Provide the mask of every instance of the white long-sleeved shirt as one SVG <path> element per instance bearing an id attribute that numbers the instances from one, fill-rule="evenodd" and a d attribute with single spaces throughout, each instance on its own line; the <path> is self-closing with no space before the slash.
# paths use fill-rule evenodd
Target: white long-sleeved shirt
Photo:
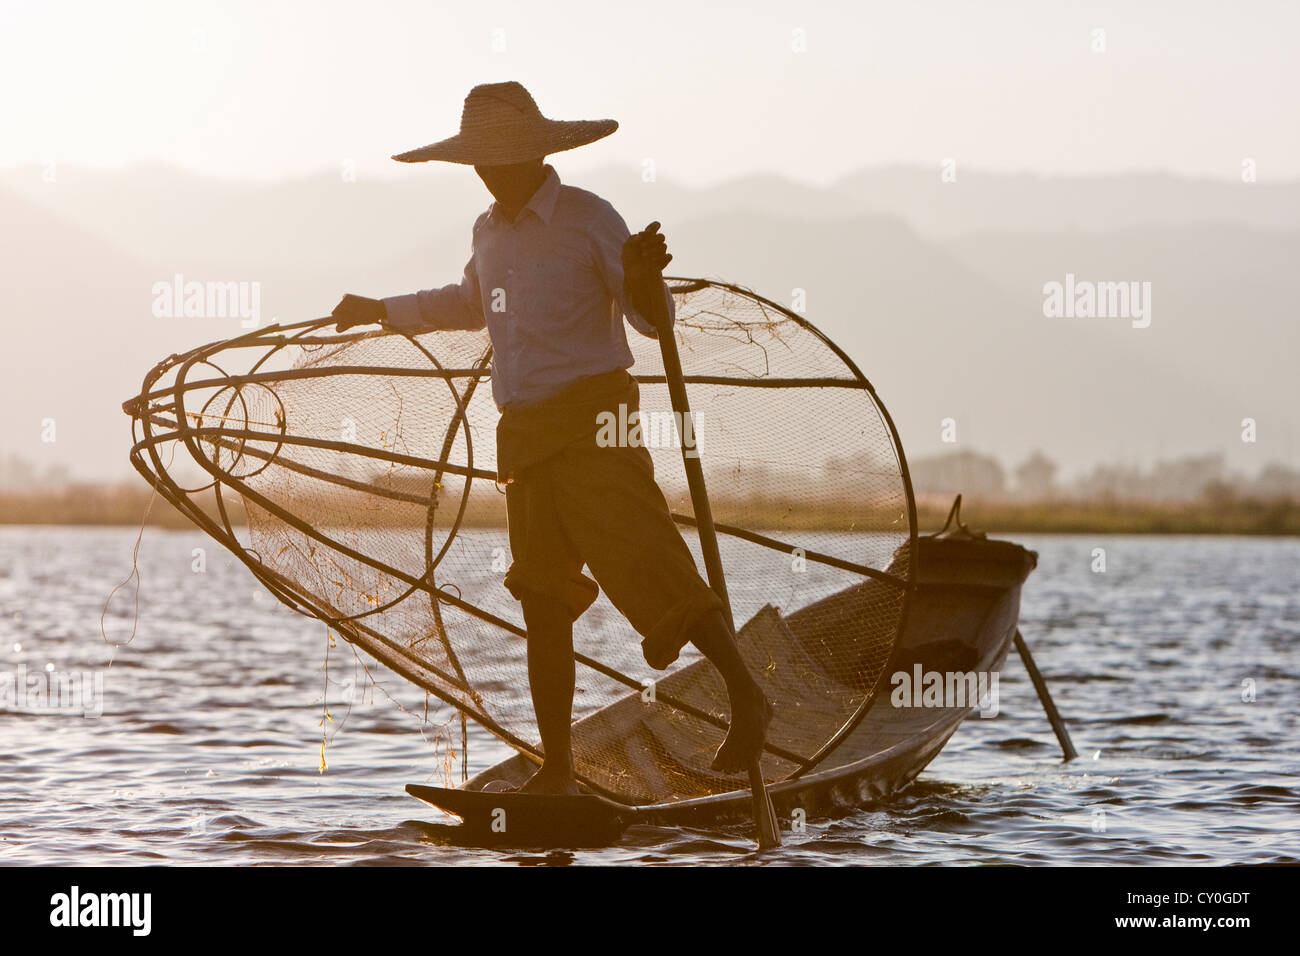
<path id="1" fill-rule="evenodd" d="M 547 163 L 545 180 L 512 223 L 494 202 L 474 223 L 471 256 L 460 283 L 384 299 L 390 328 L 414 334 L 435 329 L 487 329 L 493 346 L 492 375 L 493 396 L 499 408 L 536 404 L 579 379 L 633 366 L 622 318 L 647 337 L 657 337 L 654 327 L 624 298 L 622 249 L 631 232 L 611 203 L 588 191 L 561 184 L 555 169 Z M 675 319 L 674 301 L 665 284 L 669 318 Z"/>

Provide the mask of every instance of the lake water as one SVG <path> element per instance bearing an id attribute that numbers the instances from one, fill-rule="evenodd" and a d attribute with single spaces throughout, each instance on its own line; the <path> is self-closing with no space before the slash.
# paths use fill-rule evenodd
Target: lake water
<path id="1" fill-rule="evenodd" d="M 327 690 L 325 627 L 285 609 L 202 533 L 145 531 L 138 631 L 130 642 L 114 649 L 101 635 L 100 618 L 108 592 L 129 573 L 136 529 L 0 528 L 0 678 L 11 685 L 0 712 L 0 864 L 533 864 L 538 863 L 1119 864 L 1300 862 L 1300 541 L 1270 539 L 1009 535 L 1040 554 L 1023 594 L 1022 627 L 1073 734 L 1081 759 L 1065 765 L 1019 660 L 1012 656 L 1002 674 L 998 717 L 968 720 L 914 785 L 885 802 L 789 835 L 781 853 L 757 857 L 745 829 L 705 831 L 634 828 L 616 848 L 542 853 L 472 849 L 448 845 L 421 825 L 444 820 L 402 791 L 406 782 L 442 783 L 443 754 L 423 715 L 424 695 L 395 677 L 367 690 L 345 646 L 331 650 Z M 38 675 L 30 685 L 86 677 L 82 708 L 34 714 L 34 699 L 15 700 L 19 675 Z M 116 597 L 106 623 L 110 640 L 123 641 L 131 632 L 135 608 L 130 589 Z M 470 745 L 471 770 L 484 769 L 509 752 L 486 734 L 474 733 Z M 206 573 L 193 573 L 191 552 L 206 547 Z M 1092 571 L 1094 548 L 1106 549 L 1106 572 Z"/>

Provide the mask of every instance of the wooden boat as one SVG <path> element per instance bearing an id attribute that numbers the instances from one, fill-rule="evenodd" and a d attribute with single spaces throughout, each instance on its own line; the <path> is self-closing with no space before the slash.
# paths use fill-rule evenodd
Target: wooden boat
<path id="1" fill-rule="evenodd" d="M 800 810 L 807 820 L 889 796 L 915 779 L 975 708 L 975 704 L 939 707 L 894 706 L 888 675 L 901 672 L 990 673 L 999 671 L 1017 634 L 1022 584 L 1036 565 L 1037 554 L 1014 543 L 988 539 L 959 526 L 958 531 L 918 538 L 918 580 L 905 625 L 872 705 L 827 758 L 806 775 L 772 784 L 767 789 L 781 820 L 788 821 Z M 607 842 L 629 825 L 700 826 L 750 819 L 752 798 L 746 788 L 699 798 L 634 806 L 588 797 L 569 820 L 557 806 L 548 808 L 550 827 L 514 827 L 507 842 L 532 841 L 579 845 L 585 842 Z M 481 813 L 516 795 L 492 791 L 521 784 L 536 766 L 519 754 L 471 778 L 457 791 L 411 786 L 409 793 L 463 818 L 468 836 L 491 840 L 490 820 Z M 871 600 L 874 583 L 869 581 L 797 610 L 782 621 L 804 643 L 840 616 L 859 618 L 862 602 Z M 598 723 L 601 736 L 635 738 L 646 733 L 643 707 L 637 695 L 630 695 L 575 724 L 575 734 Z M 701 661 L 672 676 L 689 681 L 693 669 L 710 665 Z"/>

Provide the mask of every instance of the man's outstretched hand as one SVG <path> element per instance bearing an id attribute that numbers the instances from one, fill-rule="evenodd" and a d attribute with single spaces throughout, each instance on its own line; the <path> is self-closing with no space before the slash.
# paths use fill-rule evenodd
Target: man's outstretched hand
<path id="1" fill-rule="evenodd" d="M 667 252 L 665 237 L 659 233 L 660 223 L 656 221 L 647 226 L 642 232 L 630 236 L 623 247 L 622 258 L 624 270 L 624 293 L 631 305 L 655 327 L 663 328 L 669 325 L 668 311 L 662 284 L 662 273 L 673 257 Z"/>
<path id="2" fill-rule="evenodd" d="M 387 317 L 386 309 L 382 301 L 345 293 L 340 303 L 332 311 L 331 316 L 336 319 L 336 332 L 343 332 L 355 326 L 382 323 Z"/>

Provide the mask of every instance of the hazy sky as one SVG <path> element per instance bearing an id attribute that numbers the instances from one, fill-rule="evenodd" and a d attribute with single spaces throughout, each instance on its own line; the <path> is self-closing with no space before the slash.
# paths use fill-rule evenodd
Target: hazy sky
<path id="1" fill-rule="evenodd" d="M 3 0 L 0 9 L 1 166 L 29 163 L 89 164 L 170 163 L 225 177 L 281 177 L 355 162 L 363 174 L 398 175 L 388 155 L 454 133 L 465 93 L 473 83 L 518 78 L 534 92 L 544 113 L 556 118 L 616 118 L 623 127 L 613 138 L 582 151 L 572 166 L 655 161 L 661 176 L 698 184 L 763 170 L 821 183 L 854 168 L 894 163 L 934 165 L 947 156 L 970 168 L 1055 173 L 1098 173 L 1158 169 L 1191 176 L 1236 179 L 1245 156 L 1257 161 L 1260 181 L 1300 178 L 1300 2 L 1148 0 L 1110 4 L 1048 0 L 1005 2 L 675 2 L 335 2 Z M 807 52 L 792 51 L 795 29 L 805 30 Z M 1095 28 L 1104 30 L 1105 53 L 1092 52 Z"/>

